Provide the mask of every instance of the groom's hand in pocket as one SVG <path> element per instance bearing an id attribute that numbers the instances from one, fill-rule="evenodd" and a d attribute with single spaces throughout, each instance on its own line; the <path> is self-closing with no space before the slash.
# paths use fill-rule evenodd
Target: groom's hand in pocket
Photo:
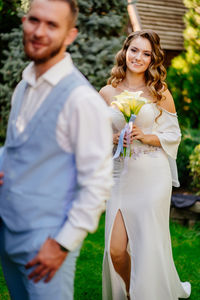
<path id="1" fill-rule="evenodd" d="M 30 261 L 29 261 L 25 267 L 28 269 L 33 268 L 32 272 L 29 274 L 28 278 L 33 279 L 35 283 L 36 282 L 40 281 L 41 279 L 45 279 L 44 282 L 48 282 L 52 279 L 56 272 L 61 266 L 65 259 L 68 253 L 67 251 L 63 251 L 58 243 L 54 240 L 50 238 L 48 238 L 42 246 L 39 251 L 37 255 Z"/>

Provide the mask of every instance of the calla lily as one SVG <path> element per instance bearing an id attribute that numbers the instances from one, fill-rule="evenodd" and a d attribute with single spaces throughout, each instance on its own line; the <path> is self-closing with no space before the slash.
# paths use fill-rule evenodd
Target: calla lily
<path id="1" fill-rule="evenodd" d="M 120 101 L 114 101 L 110 104 L 116 106 L 123 114 L 127 122 L 129 121 L 131 114 L 131 108 L 129 104 L 130 103 L 128 103 L 124 101 L 118 102 Z"/>
<path id="2" fill-rule="evenodd" d="M 112 102 L 111 105 L 115 105 L 123 114 L 127 122 L 130 120 L 131 114 L 137 115 L 144 104 L 148 103 L 148 101 L 144 98 L 140 96 L 143 92 L 142 91 L 134 92 L 130 92 L 126 90 L 125 91 L 114 97 L 118 100 Z"/>
<path id="3" fill-rule="evenodd" d="M 121 102 L 122 107 L 123 105 L 124 112 L 124 116 L 128 118 L 130 118 L 131 114 L 131 109 L 129 103 L 125 102 Z"/>
<path id="4" fill-rule="evenodd" d="M 116 106 L 122 113 L 125 119 L 127 124 L 136 118 L 142 106 L 148 102 L 145 98 L 141 97 L 142 91 L 135 92 L 131 92 L 126 90 L 120 94 L 114 97 L 116 100 L 111 103 L 111 105 Z M 126 148 L 123 149 L 123 139 L 122 137 L 121 141 L 118 146 L 120 149 L 119 153 L 123 151 L 124 156 L 126 156 Z M 126 124 L 125 131 L 129 132 Z M 118 150 L 115 152 L 118 153 Z M 119 146 L 120 144 L 121 142 L 121 146 Z"/>
<path id="5" fill-rule="evenodd" d="M 123 107 L 121 103 L 117 101 L 113 101 L 111 104 L 112 106 L 116 106 L 123 114 L 124 112 Z"/>

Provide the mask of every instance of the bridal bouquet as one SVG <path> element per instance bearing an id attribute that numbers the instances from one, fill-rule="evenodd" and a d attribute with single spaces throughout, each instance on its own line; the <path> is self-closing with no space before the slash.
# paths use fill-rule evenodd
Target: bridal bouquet
<path id="1" fill-rule="evenodd" d="M 114 97 L 117 99 L 111 103 L 112 106 L 116 106 L 122 113 L 123 114 L 126 121 L 126 124 L 124 128 L 121 132 L 118 145 L 114 158 L 117 158 L 121 152 L 123 156 L 131 156 L 130 149 L 130 141 L 129 134 L 131 133 L 132 129 L 133 122 L 134 122 L 141 108 L 144 104 L 148 103 L 148 100 L 140 96 L 143 92 L 141 91 L 135 92 L 131 92 L 126 90 L 120 94 Z M 127 134 L 128 140 L 127 138 L 128 146 L 129 147 L 123 147 L 123 142 L 125 133 Z"/>

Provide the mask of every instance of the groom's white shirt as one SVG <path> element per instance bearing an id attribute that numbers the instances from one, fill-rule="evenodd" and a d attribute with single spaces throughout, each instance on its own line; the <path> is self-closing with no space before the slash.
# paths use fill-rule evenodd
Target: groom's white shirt
<path id="1" fill-rule="evenodd" d="M 99 216 L 105 208 L 105 200 L 109 199 L 110 195 L 110 189 L 112 185 L 112 163 L 111 159 L 112 137 L 111 122 L 108 115 L 108 112 L 101 98 L 88 86 L 84 85 L 77 88 L 72 92 L 58 118 L 56 130 L 56 139 L 61 148 L 67 152 L 75 154 L 78 178 L 78 183 L 81 187 L 80 192 L 70 211 L 66 222 L 55 239 L 66 248 L 72 251 L 83 241 L 88 232 L 92 232 L 97 228 Z M 50 69 L 36 80 L 34 63 L 29 64 L 23 73 L 23 78 L 28 84 L 21 109 L 16 124 L 17 129 L 19 133 L 23 132 L 26 126 L 54 86 L 63 78 L 72 72 L 73 68 L 73 64 L 70 55 L 66 53 L 65 58 Z M 102 118 L 97 118 L 104 113 L 106 121 L 102 122 Z M 15 102 L 15 92 L 12 99 Z M 107 135 L 107 140 L 103 137 Z M 90 140 L 89 144 L 85 143 Z"/>

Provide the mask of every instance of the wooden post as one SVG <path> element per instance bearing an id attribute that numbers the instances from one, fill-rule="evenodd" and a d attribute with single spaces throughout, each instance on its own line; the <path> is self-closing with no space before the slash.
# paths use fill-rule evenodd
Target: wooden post
<path id="1" fill-rule="evenodd" d="M 127 0 L 128 3 L 127 8 L 129 16 L 133 31 L 138 31 L 142 29 L 140 20 L 137 10 L 135 3 L 136 5 L 137 0 L 133 1 L 131 0 Z"/>

